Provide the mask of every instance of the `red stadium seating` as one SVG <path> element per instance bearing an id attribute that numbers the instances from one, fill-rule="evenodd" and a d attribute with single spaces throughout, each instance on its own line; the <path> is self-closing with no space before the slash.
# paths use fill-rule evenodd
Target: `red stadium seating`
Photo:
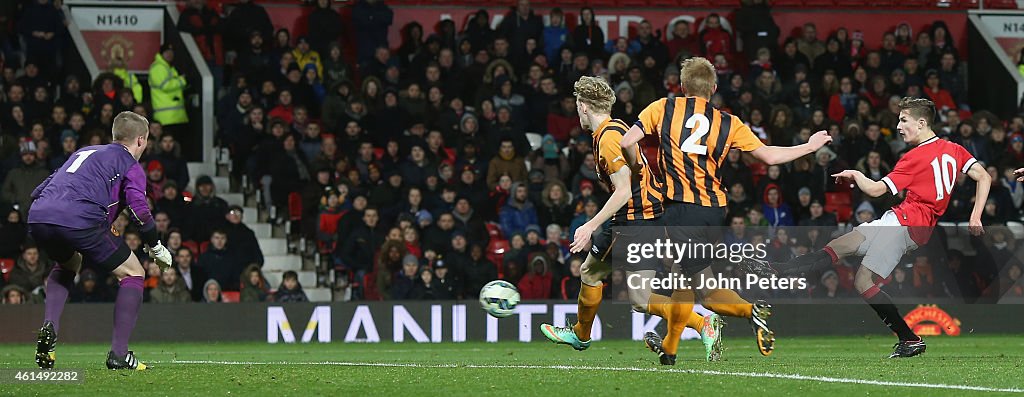
<path id="1" fill-rule="evenodd" d="M 383 299 L 377 291 L 376 282 L 376 272 L 372 272 L 364 275 L 362 283 L 363 285 L 363 300 L 374 300 L 378 301 Z"/>
<path id="2" fill-rule="evenodd" d="M 836 213 L 838 222 L 848 222 L 852 216 L 853 209 L 851 205 L 852 199 L 850 192 L 825 192 L 826 197 L 825 210 L 827 211 Z"/>
<path id="3" fill-rule="evenodd" d="M 500 264 L 503 263 L 504 254 L 510 249 L 510 244 L 507 240 L 501 239 L 496 239 L 492 238 L 489 243 L 487 249 L 487 259 L 499 266 L 498 266 L 500 274 L 501 267 Z"/>
<path id="4" fill-rule="evenodd" d="M 5 281 L 9 280 L 10 276 L 16 262 L 12 259 L 2 258 L 4 259 L 0 259 L 0 271 Z"/>
<path id="5" fill-rule="evenodd" d="M 298 192 L 293 192 L 288 195 L 288 204 L 289 220 L 295 221 L 301 220 L 303 212 L 302 199 L 302 195 Z"/>
<path id="6" fill-rule="evenodd" d="M 181 243 L 182 247 L 187 248 L 191 251 L 193 257 L 197 257 L 200 253 L 200 248 L 199 246 L 196 242 L 189 240 L 188 241 L 184 241 Z"/>
<path id="7" fill-rule="evenodd" d="M 222 295 L 222 302 L 227 303 L 238 303 L 240 300 L 240 292 L 236 291 L 223 291 L 221 295 Z"/>
<path id="8" fill-rule="evenodd" d="M 208 250 L 210 243 L 209 241 L 205 241 L 201 243 L 200 243 L 198 247 L 198 251 L 200 255 L 204 253 Z"/>

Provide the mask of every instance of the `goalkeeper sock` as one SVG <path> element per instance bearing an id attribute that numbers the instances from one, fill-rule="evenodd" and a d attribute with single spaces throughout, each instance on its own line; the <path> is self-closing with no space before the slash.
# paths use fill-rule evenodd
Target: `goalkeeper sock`
<path id="1" fill-rule="evenodd" d="M 648 306 L 648 313 L 654 315 L 661 317 L 667 321 L 667 332 L 665 338 L 663 338 L 662 347 L 666 354 L 676 356 L 681 335 L 687 324 L 687 320 L 692 312 L 693 304 L 673 301 L 670 297 L 657 294 L 652 294 L 649 299 Z"/>
<path id="2" fill-rule="evenodd" d="M 702 302 L 705 307 L 721 315 L 745 318 L 751 318 L 753 305 L 738 295 L 735 291 L 728 289 L 715 289 L 706 294 Z"/>
<path id="3" fill-rule="evenodd" d="M 111 349 L 117 357 L 122 358 L 127 354 L 128 348 L 128 342 L 136 323 L 143 296 L 143 291 L 144 279 L 140 276 L 130 276 L 120 280 L 120 287 L 116 298 L 114 310 L 114 325 Z"/>
<path id="4" fill-rule="evenodd" d="M 578 297 L 578 321 L 573 327 L 574 332 L 581 341 L 589 341 L 591 338 L 591 332 L 596 313 L 602 300 L 603 289 L 601 285 L 595 286 L 591 286 L 581 282 L 581 288 Z"/>
<path id="5" fill-rule="evenodd" d="M 913 341 L 921 339 L 909 327 L 892 301 L 891 297 L 877 286 L 879 285 L 874 285 L 861 294 L 864 299 L 877 314 L 886 326 L 895 333 L 901 341 Z"/>
<path id="6" fill-rule="evenodd" d="M 45 290 L 46 295 L 44 321 L 49 321 L 53 323 L 54 331 L 59 334 L 60 319 L 74 281 L 75 276 L 75 272 L 70 270 L 65 269 L 60 265 L 54 265 L 49 274 Z"/>

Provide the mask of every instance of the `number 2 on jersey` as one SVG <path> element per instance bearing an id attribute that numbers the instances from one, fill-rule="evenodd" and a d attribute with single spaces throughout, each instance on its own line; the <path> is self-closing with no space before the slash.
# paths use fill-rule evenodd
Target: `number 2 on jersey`
<path id="1" fill-rule="evenodd" d="M 68 173 L 75 173 L 88 157 L 98 150 L 87 150 L 77 153 L 77 157 L 75 161 L 70 165 L 66 171 Z"/>
<path id="2" fill-rule="evenodd" d="M 692 130 L 690 136 L 682 142 L 680 149 L 686 153 L 692 153 L 702 155 L 707 155 L 707 146 L 699 144 L 700 140 L 709 132 L 710 126 L 710 120 L 703 114 L 697 113 L 688 118 L 684 125 L 685 128 L 692 129 L 696 126 L 696 130 Z"/>
<path id="3" fill-rule="evenodd" d="M 940 163 L 940 158 L 936 157 L 931 163 L 936 191 L 936 200 L 940 201 L 951 192 L 955 181 L 955 174 L 957 167 L 955 159 L 951 156 L 947 154 L 942 154 Z"/>

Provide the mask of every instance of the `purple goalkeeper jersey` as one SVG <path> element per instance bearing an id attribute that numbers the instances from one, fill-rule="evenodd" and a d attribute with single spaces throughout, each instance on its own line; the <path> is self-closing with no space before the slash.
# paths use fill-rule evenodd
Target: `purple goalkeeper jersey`
<path id="1" fill-rule="evenodd" d="M 151 234 L 155 226 L 146 198 L 147 179 L 141 166 L 123 144 L 112 143 L 107 145 L 89 146 L 76 151 L 63 165 L 34 190 L 32 197 L 34 201 L 28 215 L 28 223 L 41 223 L 58 225 L 73 229 L 85 229 L 100 226 L 108 227 L 126 207 L 130 221 L 139 227 L 143 235 Z"/>

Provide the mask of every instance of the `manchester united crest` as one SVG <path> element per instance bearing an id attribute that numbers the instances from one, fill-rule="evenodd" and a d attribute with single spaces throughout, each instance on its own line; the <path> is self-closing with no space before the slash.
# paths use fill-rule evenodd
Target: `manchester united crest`
<path id="1" fill-rule="evenodd" d="M 129 40 L 125 37 L 119 34 L 113 34 L 101 43 L 101 57 L 106 61 L 109 66 L 122 66 L 128 63 L 134 57 L 133 42 Z"/>

